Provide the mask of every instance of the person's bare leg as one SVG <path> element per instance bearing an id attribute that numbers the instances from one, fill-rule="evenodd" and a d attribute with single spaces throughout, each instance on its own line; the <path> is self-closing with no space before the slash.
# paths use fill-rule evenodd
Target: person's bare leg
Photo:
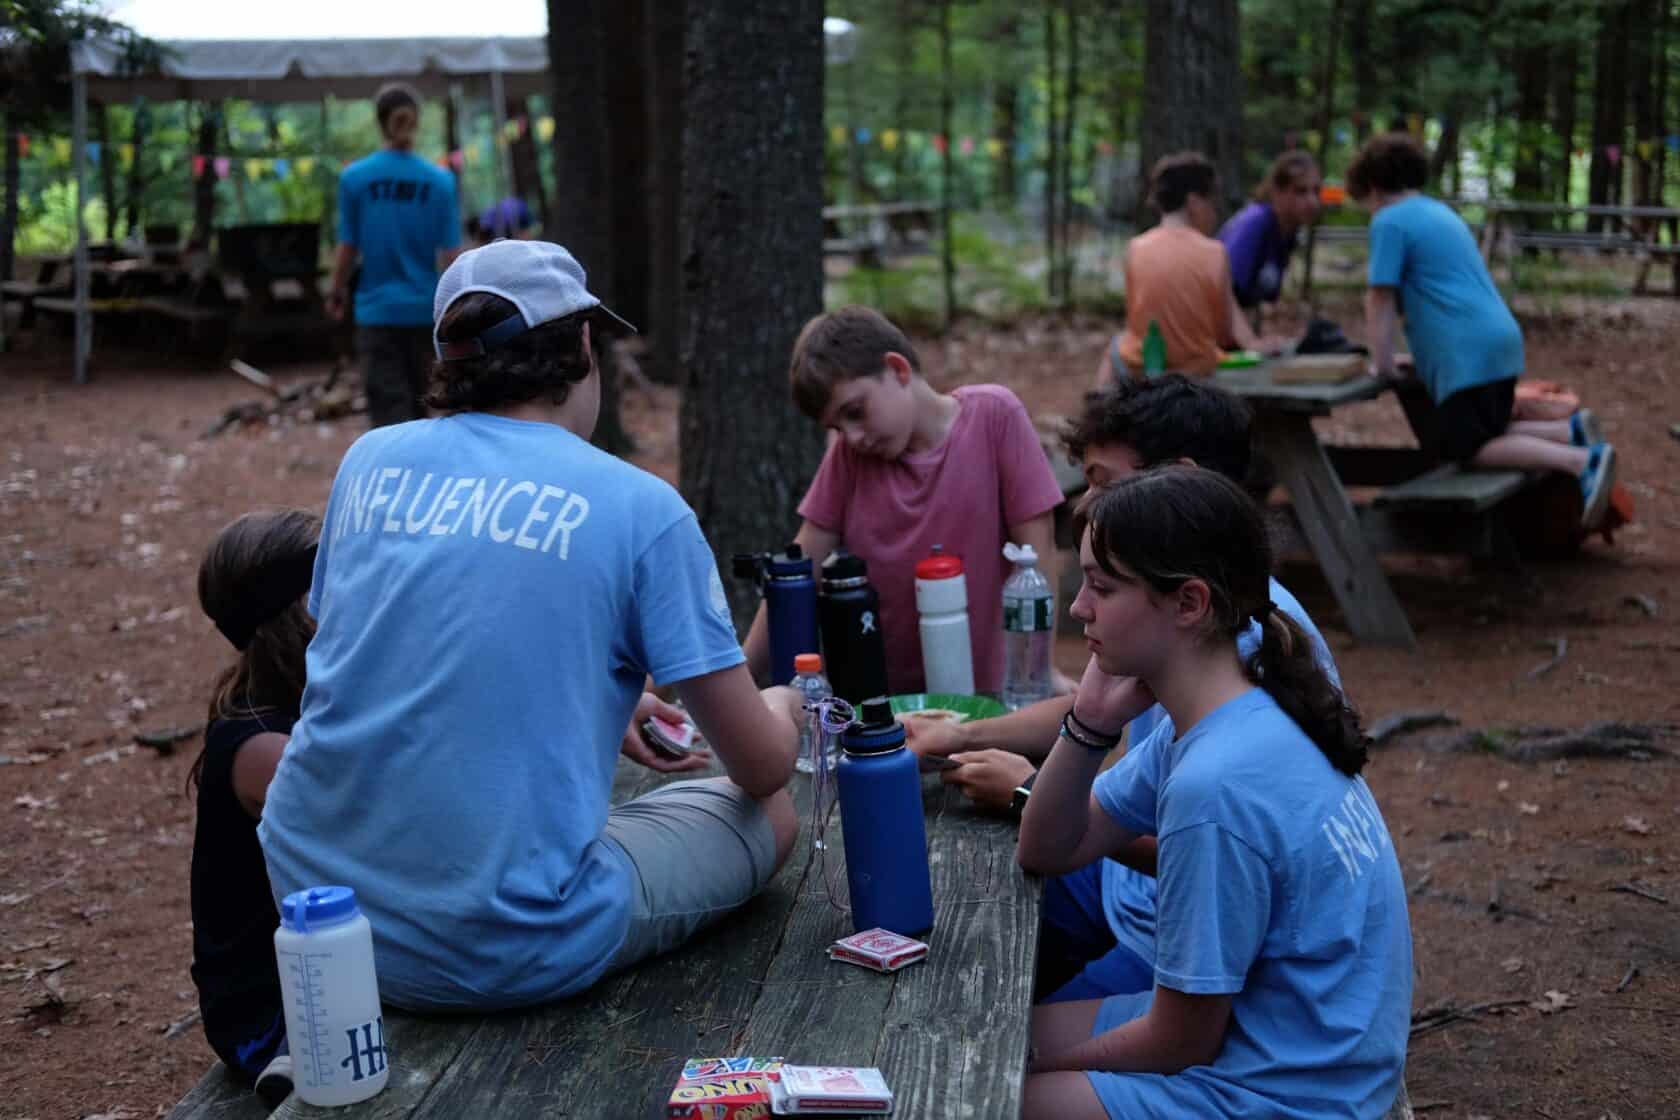
<path id="1" fill-rule="evenodd" d="M 1558 443 L 1531 435 L 1516 433 L 1514 424 L 1508 431 L 1484 444 L 1471 461 L 1473 466 L 1498 469 L 1551 470 L 1578 476 L 1585 470 L 1588 460 L 1588 449 Z"/>
<path id="2" fill-rule="evenodd" d="M 1107 1114 L 1087 1076 L 1081 1072 L 1059 1072 L 1030 1075 L 1026 1078 L 1020 1115 L 1023 1120 L 1107 1120 Z"/>
<path id="3" fill-rule="evenodd" d="M 1527 420 L 1510 422 L 1504 434 L 1533 436 L 1553 443 L 1572 444 L 1571 423 L 1567 418 L 1559 420 Z"/>
<path id="4" fill-rule="evenodd" d="M 799 832 L 799 820 L 796 807 L 789 790 L 785 788 L 765 798 L 758 799 L 758 804 L 763 808 L 770 820 L 775 838 L 776 848 L 776 866 L 778 870 L 783 866 L 791 853 Z"/>

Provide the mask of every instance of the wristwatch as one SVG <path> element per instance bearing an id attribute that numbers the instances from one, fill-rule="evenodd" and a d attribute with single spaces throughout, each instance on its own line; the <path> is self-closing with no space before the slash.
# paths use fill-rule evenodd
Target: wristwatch
<path id="1" fill-rule="evenodd" d="M 1011 809 L 1018 818 L 1024 811 L 1031 791 L 1032 785 L 1038 775 L 1038 771 L 1035 770 L 1024 779 L 1022 783 L 1012 791 Z"/>

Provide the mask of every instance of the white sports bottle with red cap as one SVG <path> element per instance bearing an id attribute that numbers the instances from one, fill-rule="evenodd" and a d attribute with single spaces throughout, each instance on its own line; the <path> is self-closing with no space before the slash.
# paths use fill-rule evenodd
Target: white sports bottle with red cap
<path id="1" fill-rule="evenodd" d="M 385 1086 L 389 1073 L 369 922 L 358 908 L 353 890 L 342 886 L 322 886 L 294 892 L 284 897 L 275 942 L 288 1044 L 293 1060 L 295 1093 L 307 1104 L 331 1107 L 370 1098 Z"/>
<path id="2" fill-rule="evenodd" d="M 942 546 L 935 545 L 931 554 L 915 566 L 915 594 L 919 617 L 919 627 L 926 692 L 971 695 L 974 691 L 973 658 L 967 609 L 966 582 L 960 557 L 944 553 Z"/>

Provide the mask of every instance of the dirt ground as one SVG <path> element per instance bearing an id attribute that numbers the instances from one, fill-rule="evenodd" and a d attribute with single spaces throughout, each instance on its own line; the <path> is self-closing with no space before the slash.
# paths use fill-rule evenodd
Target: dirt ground
<path id="1" fill-rule="evenodd" d="M 1330 637 L 1350 693 L 1369 719 L 1420 709 L 1450 712 L 1458 727 L 1405 734 L 1379 749 L 1369 774 L 1394 836 L 1411 891 L 1418 1021 L 1406 1075 L 1414 1101 L 1430 1120 L 1477 1117 L 1624 1118 L 1680 1115 L 1680 876 L 1668 831 L 1680 825 L 1680 638 L 1674 589 L 1680 560 L 1679 369 L 1672 369 L 1680 302 L 1572 303 L 1554 300 L 1526 319 L 1531 373 L 1571 384 L 1604 417 L 1638 506 L 1638 522 L 1569 561 L 1504 574 L 1449 560 L 1395 562 L 1390 571 L 1420 637 L 1415 653 L 1356 647 L 1317 569 L 1297 557 L 1279 573 Z M 0 1117 L 139 1119 L 165 1113 L 212 1061 L 194 1017 L 187 882 L 193 811 L 182 785 L 197 741 L 162 756 L 133 735 L 201 723 L 208 683 L 229 652 L 195 605 L 198 554 L 219 525 L 252 507 L 324 504 L 335 466 L 361 420 L 251 428 L 200 438 L 228 406 L 259 394 L 216 369 L 163 368 L 158 358 L 104 356 L 92 385 L 71 386 L 62 342 L 0 357 L 0 860 Z M 1072 409 L 1105 340 L 1102 323 L 1044 321 L 1003 329 L 973 323 L 924 346 L 924 362 L 937 384 L 996 379 L 1014 387 L 1036 413 Z M 1648 749 L 1630 756 L 1522 763 L 1441 745 L 1461 732 L 1530 724 L 1577 729 L 1606 720 L 1658 727 Z M 629 391 L 624 412 L 649 468 L 675 474 L 675 391 Z M 1346 441 L 1405 440 L 1399 409 L 1385 400 L 1338 415 L 1327 435 Z M 321 374 L 321 365 L 268 365 L 283 381 Z M 1345 324 L 1358 322 L 1352 302 L 1329 308 Z M 1063 648 L 1064 668 L 1078 670 L 1078 651 Z"/>

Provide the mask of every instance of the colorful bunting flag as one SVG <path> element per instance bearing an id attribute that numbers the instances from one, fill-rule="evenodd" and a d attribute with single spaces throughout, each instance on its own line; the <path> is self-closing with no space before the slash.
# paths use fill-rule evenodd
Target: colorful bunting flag
<path id="1" fill-rule="evenodd" d="M 20 158 L 28 157 L 30 149 L 30 138 L 28 134 L 20 133 L 18 136 L 18 154 Z"/>
<path id="2" fill-rule="evenodd" d="M 972 137 L 964 136 L 960 142 L 960 151 L 962 155 L 967 156 L 972 155 L 975 147 Z"/>
<path id="3" fill-rule="evenodd" d="M 882 142 L 882 147 L 889 152 L 895 151 L 899 143 L 900 135 L 896 129 L 887 129 L 883 131 L 881 138 Z"/>
<path id="4" fill-rule="evenodd" d="M 1605 149 L 1605 154 L 1611 166 L 1615 166 L 1619 165 L 1622 153 L 1620 145 L 1608 145 Z"/>
<path id="5" fill-rule="evenodd" d="M 71 155 L 71 145 L 69 140 L 61 137 L 54 137 L 52 143 L 55 159 L 60 162 L 69 162 Z"/>
<path id="6" fill-rule="evenodd" d="M 447 165 L 457 171 L 461 169 L 464 162 L 463 150 L 457 149 L 448 153 L 446 160 Z"/>
<path id="7" fill-rule="evenodd" d="M 259 179 L 263 169 L 262 165 L 263 161 L 256 159 L 247 159 L 244 164 L 247 178 L 252 181 Z"/>
<path id="8" fill-rule="evenodd" d="M 1414 136 L 1421 136 L 1423 131 L 1423 119 L 1421 115 L 1415 112 L 1407 114 L 1406 121 L 1407 132 Z"/>
<path id="9" fill-rule="evenodd" d="M 134 148 L 132 143 L 124 143 L 119 146 L 119 152 L 121 164 L 125 168 L 132 165 L 134 157 Z"/>
<path id="10" fill-rule="evenodd" d="M 832 142 L 837 146 L 843 145 L 846 140 L 846 129 L 842 126 L 836 125 L 831 127 L 830 134 Z"/>
<path id="11" fill-rule="evenodd" d="M 948 145 L 946 137 L 941 134 L 935 134 L 932 138 L 932 144 L 936 151 L 942 155 L 946 152 Z"/>
<path id="12" fill-rule="evenodd" d="M 544 116 L 538 120 L 537 129 L 538 138 L 544 143 L 551 142 L 555 132 L 555 119 L 551 116 Z"/>
<path id="13" fill-rule="evenodd" d="M 296 169 L 299 175 L 309 177 L 312 173 L 316 165 L 316 160 L 312 157 L 301 157 L 296 162 Z"/>
<path id="14" fill-rule="evenodd" d="M 1637 149 L 1641 160 L 1649 162 L 1656 146 L 1652 141 L 1646 140 L 1642 140 L 1637 143 Z"/>
<path id="15" fill-rule="evenodd" d="M 273 169 L 277 178 L 283 181 L 288 179 L 290 175 L 291 167 L 290 161 L 284 158 L 278 158 L 273 161 Z"/>
<path id="16" fill-rule="evenodd" d="M 987 139 L 985 146 L 988 156 L 994 159 L 1001 158 L 1005 150 L 1004 142 L 998 138 L 995 137 Z"/>
<path id="17" fill-rule="evenodd" d="M 1108 156 L 1114 153 L 1114 146 L 1109 140 L 1102 140 L 1097 142 L 1097 149 L 1100 155 Z"/>
<path id="18" fill-rule="evenodd" d="M 218 156 L 213 159 L 212 164 L 217 179 L 225 179 L 229 176 L 231 168 L 231 158 L 223 156 Z"/>
<path id="19" fill-rule="evenodd" d="M 872 135 L 870 129 L 863 127 L 859 127 L 855 133 L 857 141 L 862 144 L 867 144 L 870 140 Z"/>
<path id="20" fill-rule="evenodd" d="M 203 155 L 194 155 L 192 158 L 192 173 L 195 180 L 203 177 L 205 168 L 206 160 Z"/>
<path id="21" fill-rule="evenodd" d="M 172 170 L 173 166 L 176 161 L 176 157 L 173 153 L 166 150 L 159 155 L 159 165 L 163 172 L 167 173 Z"/>
<path id="22" fill-rule="evenodd" d="M 88 142 L 86 146 L 86 153 L 90 161 L 96 165 L 100 163 L 102 154 L 102 145 L 98 142 Z"/>
<path id="23" fill-rule="evenodd" d="M 1667 146 L 1670 151 L 1680 152 L 1680 134 L 1672 134 L 1667 137 Z"/>

